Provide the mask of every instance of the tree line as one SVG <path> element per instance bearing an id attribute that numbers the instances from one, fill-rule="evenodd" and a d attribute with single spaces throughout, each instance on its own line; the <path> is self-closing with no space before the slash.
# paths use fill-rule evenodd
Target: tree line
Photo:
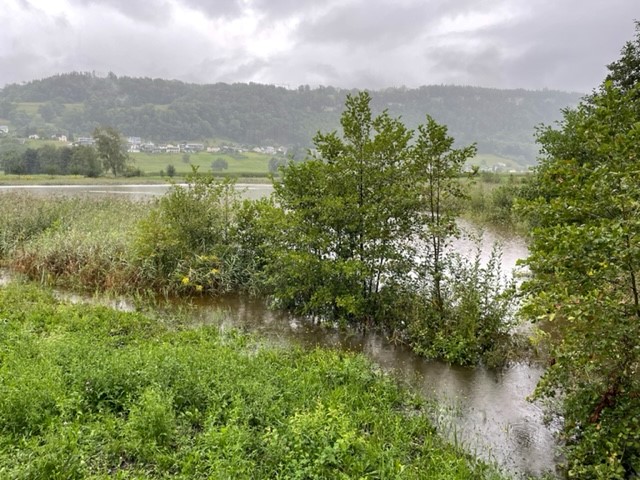
<path id="1" fill-rule="evenodd" d="M 4 151 L 0 156 L 0 164 L 6 174 L 28 175 L 33 174 L 66 175 L 80 175 L 90 177 L 99 177 L 103 172 L 103 166 L 95 148 L 88 146 L 69 147 L 65 146 L 58 148 L 52 145 L 45 145 L 36 149 L 30 148 L 20 152 L 15 150 Z"/>
<path id="2" fill-rule="evenodd" d="M 93 74 L 76 72 L 33 81 L 22 85 L 8 85 L 0 91 L 0 118 L 7 118 L 23 137 L 30 133 L 46 133 L 87 134 L 100 125 L 114 125 L 125 135 L 137 136 L 156 141 L 226 138 L 241 144 L 257 145 L 276 144 L 306 148 L 311 146 L 309 141 L 317 131 L 330 131 L 339 126 L 340 112 L 346 96 L 358 92 L 330 87 L 310 88 L 306 85 L 293 90 L 270 85 L 250 84 L 223 84 L 201 85 L 157 79 L 121 77 L 111 74 L 103 78 Z M 428 111 L 440 123 L 446 124 L 460 145 L 476 142 L 479 153 L 493 153 L 513 158 L 523 163 L 533 163 L 537 151 L 533 139 L 533 128 L 540 123 L 550 123 L 560 118 L 560 109 L 577 103 L 580 94 L 551 91 L 503 90 L 471 87 L 438 86 L 424 86 L 416 89 L 394 88 L 373 92 L 371 106 L 375 114 L 387 109 L 393 116 L 401 116 L 409 128 L 416 128 L 423 120 L 423 112 Z M 23 102 L 38 103 L 37 112 L 20 108 Z"/>
<path id="3" fill-rule="evenodd" d="M 36 148 L 28 148 L 21 150 L 10 148 L 0 153 L 0 165 L 6 174 L 28 175 L 33 174 L 66 175 L 80 175 L 88 177 L 99 177 L 106 171 L 116 176 L 126 174 L 130 165 L 130 160 L 119 132 L 111 127 L 101 127 L 94 130 L 93 135 L 95 146 L 86 145 L 57 147 L 49 144 Z"/>

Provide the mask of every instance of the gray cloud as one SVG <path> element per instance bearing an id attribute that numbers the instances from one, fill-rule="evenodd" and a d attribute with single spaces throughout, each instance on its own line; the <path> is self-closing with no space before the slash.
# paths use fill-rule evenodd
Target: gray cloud
<path id="1" fill-rule="evenodd" d="M 630 0 L 532 0 L 526 3 L 503 0 L 338 0 L 218 0 L 6 0 L 0 16 L 0 86 L 71 70 L 111 72 L 121 75 L 156 76 L 200 82 L 229 82 L 250 81 L 292 85 L 303 84 L 374 88 L 405 85 L 410 87 L 433 83 L 462 84 L 504 88 L 554 88 L 587 92 L 598 85 L 606 74 L 606 65 L 616 59 L 625 41 L 632 39 L 638 7 Z"/>
<path id="2" fill-rule="evenodd" d="M 511 45 L 521 50 L 517 56 L 504 59 L 495 65 L 502 71 L 507 85 L 519 85 L 527 88 L 556 87 L 587 92 L 598 85 L 606 74 L 606 65 L 617 58 L 624 43 L 632 39 L 634 31 L 633 18 L 638 12 L 636 6 L 625 0 L 611 0 L 607 2 L 586 2 L 578 0 L 568 0 L 561 3 L 551 0 L 539 2 L 531 16 L 517 23 L 509 23 L 497 26 L 484 32 L 489 41 L 496 45 Z"/>
<path id="3" fill-rule="evenodd" d="M 182 4 L 186 6 L 200 11 L 211 18 L 226 18 L 239 16 L 245 8 L 243 0 L 182 0 Z"/>
<path id="4" fill-rule="evenodd" d="M 300 41 L 308 41 L 316 43 L 327 43 L 338 44 L 345 48 L 378 45 L 383 44 L 386 49 L 402 44 L 407 44 L 425 32 L 433 23 L 428 2 L 417 2 L 410 4 L 395 3 L 382 0 L 360 0 L 360 1 L 332 9 L 323 17 L 303 23 L 298 30 Z"/>
<path id="5" fill-rule="evenodd" d="M 319 2 L 316 0 L 250 0 L 251 7 L 257 10 L 261 15 L 266 17 L 271 20 L 299 15 L 303 15 L 318 8 L 326 8 L 328 1 Z"/>
<path id="6" fill-rule="evenodd" d="M 161 25 L 165 23 L 169 20 L 171 13 L 171 4 L 165 0 L 150 0 L 142 1 L 120 0 L 71 0 L 80 7 L 95 6 L 112 9 L 117 11 L 121 14 L 137 22 L 157 24 Z"/>

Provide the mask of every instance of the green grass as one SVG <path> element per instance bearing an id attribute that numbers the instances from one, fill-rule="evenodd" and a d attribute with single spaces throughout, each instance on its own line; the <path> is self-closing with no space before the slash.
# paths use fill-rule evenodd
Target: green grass
<path id="1" fill-rule="evenodd" d="M 268 174 L 268 164 L 271 156 L 252 152 L 245 152 L 236 156 L 213 153 L 200 152 L 200 153 L 189 155 L 190 162 L 186 164 L 183 160 L 183 154 L 159 154 L 137 153 L 129 154 L 134 162 L 134 166 L 146 173 L 158 173 L 166 170 L 169 163 L 175 167 L 177 174 L 182 175 L 191 172 L 191 165 L 198 166 L 201 172 L 211 172 L 211 165 L 214 160 L 218 158 L 222 158 L 228 162 L 228 168 L 217 173 L 228 175 L 254 175 L 259 176 Z"/>
<path id="2" fill-rule="evenodd" d="M 38 114 L 38 110 L 45 102 L 22 102 L 16 104 L 16 110 L 21 111 L 29 115 L 33 116 Z"/>
<path id="3" fill-rule="evenodd" d="M 85 106 L 84 103 L 65 103 L 64 106 L 66 111 L 75 111 L 75 112 L 84 110 Z"/>
<path id="4" fill-rule="evenodd" d="M 81 290 L 110 290 L 135 289 L 136 281 L 131 248 L 136 223 L 148 212 L 148 205 L 119 198 L 88 199 L 80 197 L 35 197 L 25 193 L 0 194 L 0 204 L 3 214 L 0 218 L 0 261 L 15 270 L 46 283 L 53 283 Z"/>
<path id="5" fill-rule="evenodd" d="M 23 175 L 5 174 L 0 176 L 0 185 L 12 186 L 31 185 L 98 185 L 109 184 L 113 185 L 128 184 L 164 184 L 168 183 L 168 178 L 158 175 L 138 177 L 117 177 L 109 176 L 93 178 L 77 175 L 51 175 L 45 174 Z"/>
<path id="6" fill-rule="evenodd" d="M 105 307 L 66 304 L 54 299 L 51 294 L 31 285 L 12 283 L 0 290 L 0 477 L 22 479 L 148 479 L 163 478 L 192 479 L 247 479 L 266 478 L 297 479 L 371 478 L 388 479 L 466 479 L 501 478 L 494 470 L 437 437 L 426 415 L 425 404 L 371 365 L 363 356 L 331 350 L 278 349 L 236 332 L 223 333 L 215 326 L 191 326 L 187 319 L 118 312 Z"/>

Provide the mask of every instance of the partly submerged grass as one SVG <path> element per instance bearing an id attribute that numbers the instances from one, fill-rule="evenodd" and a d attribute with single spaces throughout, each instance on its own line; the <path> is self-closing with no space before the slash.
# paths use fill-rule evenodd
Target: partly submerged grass
<path id="1" fill-rule="evenodd" d="M 0 478 L 191 478 L 378 478 L 453 479 L 500 478 L 491 468 L 475 461 L 438 437 L 427 419 L 421 401 L 401 389 L 359 355 L 321 349 L 311 351 L 274 349 L 240 333 L 221 333 L 216 327 L 192 326 L 177 322 L 171 326 L 139 313 L 122 313 L 103 307 L 59 303 L 48 293 L 33 286 L 14 283 L 0 289 Z"/>
<path id="2" fill-rule="evenodd" d="M 112 290 L 116 291 L 133 290 L 140 286 L 136 284 L 137 273 L 133 265 L 131 246 L 135 224 L 149 208 L 147 204 L 115 198 L 92 199 L 77 197 L 38 198 L 27 194 L 0 194 L 0 208 L 3 212 L 0 222 L 0 256 L 5 264 L 17 271 L 46 283 L 56 284 L 84 290 Z"/>

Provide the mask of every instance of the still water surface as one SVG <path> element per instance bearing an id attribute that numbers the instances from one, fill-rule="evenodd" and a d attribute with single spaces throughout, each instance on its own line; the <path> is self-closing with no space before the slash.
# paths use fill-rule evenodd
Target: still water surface
<path id="1" fill-rule="evenodd" d="M 462 444 L 472 453 L 496 462 L 517 475 L 536 475 L 553 470 L 558 461 L 553 428 L 544 424 L 542 408 L 525 400 L 533 391 L 542 371 L 539 367 L 519 364 L 497 371 L 481 367 L 469 368 L 457 367 L 419 357 L 400 345 L 393 345 L 380 335 L 370 332 L 336 331 L 284 313 L 269 310 L 262 301 L 233 296 L 220 299 L 196 299 L 192 311 L 194 321 L 207 323 L 218 322 L 222 328 L 237 328 L 260 334 L 272 342 L 283 345 L 321 346 L 359 352 L 363 353 L 383 369 L 410 385 L 428 398 L 438 400 L 439 407 L 433 411 L 433 418 L 443 434 Z M 89 186 L 50 186 L 0 187 L 0 192 L 10 190 L 25 190 L 37 195 L 124 195 L 136 199 L 152 198 L 167 191 L 168 185 L 93 185 Z M 490 229 L 480 231 L 472 224 L 461 221 L 461 228 L 481 239 L 482 259 L 487 259 L 495 242 L 501 243 L 503 272 L 512 272 L 518 259 L 526 257 L 528 248 L 522 238 Z M 259 198 L 273 191 L 270 185 L 238 184 L 247 198 Z M 473 240 L 466 237 L 454 243 L 454 249 L 464 254 L 474 254 L 476 246 Z"/>
<path id="2" fill-rule="evenodd" d="M 140 184 L 132 184 L 118 185 L 107 184 L 103 185 L 31 185 L 9 186 L 0 185 L 0 193 L 12 191 L 27 192 L 34 195 L 40 196 L 63 195 L 83 195 L 96 197 L 103 196 L 124 196 L 136 200 L 143 200 L 162 195 L 168 191 L 171 186 L 167 184 L 156 185 Z M 236 186 L 242 193 L 245 198 L 255 199 L 263 197 L 269 194 L 273 189 L 271 185 L 267 184 L 249 184 L 237 183 Z"/>

